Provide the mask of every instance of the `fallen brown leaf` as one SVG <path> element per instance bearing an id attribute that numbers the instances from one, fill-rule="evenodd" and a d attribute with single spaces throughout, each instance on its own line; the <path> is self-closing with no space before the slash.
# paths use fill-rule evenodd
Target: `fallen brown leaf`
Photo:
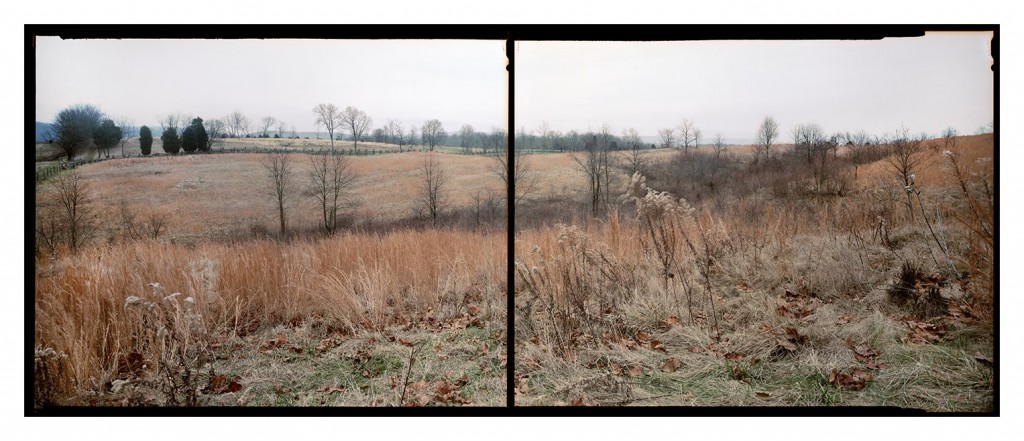
<path id="1" fill-rule="evenodd" d="M 575 399 L 570 402 L 569 406 L 577 407 L 584 406 L 582 407 L 589 406 L 586 401 L 584 397 L 580 397 L 576 399 Z"/>
<path id="2" fill-rule="evenodd" d="M 660 371 L 668 373 L 674 372 L 682 366 L 682 361 L 675 357 L 667 359 L 660 367 Z"/>
<path id="3" fill-rule="evenodd" d="M 344 391 L 344 386 L 325 386 L 321 388 L 320 387 L 319 392 L 321 392 L 330 394 L 333 393 L 340 393 Z"/>
<path id="4" fill-rule="evenodd" d="M 655 351 L 666 352 L 668 352 L 667 351 L 663 344 L 660 340 L 651 340 L 650 344 L 650 348 Z"/>
<path id="5" fill-rule="evenodd" d="M 681 322 L 679 318 L 675 316 L 671 316 L 661 321 L 658 325 L 658 329 L 663 332 L 667 331 L 681 324 Z"/>

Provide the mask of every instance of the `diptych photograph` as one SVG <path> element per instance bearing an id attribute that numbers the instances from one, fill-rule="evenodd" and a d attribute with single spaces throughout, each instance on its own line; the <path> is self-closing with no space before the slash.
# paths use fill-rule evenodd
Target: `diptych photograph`
<path id="1" fill-rule="evenodd" d="M 998 26 L 823 29 L 725 27 L 688 32 L 686 26 L 568 28 L 511 26 L 342 29 L 321 25 L 312 32 L 257 27 L 220 31 L 200 26 L 195 37 L 178 25 L 149 29 L 26 25 L 26 120 L 25 191 L 26 331 L 25 415 L 425 415 L 562 416 L 815 415 L 999 415 L 998 163 Z"/>

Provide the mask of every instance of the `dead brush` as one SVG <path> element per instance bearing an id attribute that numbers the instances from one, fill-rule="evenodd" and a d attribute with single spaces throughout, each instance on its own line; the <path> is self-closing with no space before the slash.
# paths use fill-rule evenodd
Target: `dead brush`
<path id="1" fill-rule="evenodd" d="M 68 356 L 63 352 L 59 352 L 50 347 L 43 348 L 37 345 L 34 352 L 34 408 L 38 409 L 47 406 L 58 404 L 58 399 L 65 394 L 69 380 L 65 378 L 68 374 L 67 364 Z"/>
<path id="2" fill-rule="evenodd" d="M 631 295 L 631 284 L 628 277 L 629 269 L 615 258 L 607 247 L 600 243 L 594 244 L 589 235 L 574 226 L 558 225 L 557 244 L 558 250 L 548 259 L 543 258 L 537 246 L 531 255 L 536 261 L 530 264 L 522 260 L 516 261 L 516 274 L 524 296 L 523 304 L 531 310 L 521 309 L 516 313 L 527 329 L 548 334 L 544 340 L 552 341 L 560 354 L 571 353 L 581 342 L 592 341 L 608 332 L 618 336 L 621 332 L 611 314 Z M 545 323 L 534 322 L 536 316 L 534 307 L 538 302 L 540 306 L 540 317 Z"/>
<path id="3" fill-rule="evenodd" d="M 720 332 L 711 279 L 716 258 L 720 253 L 723 236 L 712 231 L 713 220 L 707 212 L 700 220 L 693 216 L 694 210 L 685 199 L 675 199 L 670 193 L 657 191 L 647 186 L 645 177 L 636 172 L 632 177 L 626 193 L 619 199 L 623 202 L 633 202 L 636 207 L 636 216 L 641 234 L 641 245 L 645 250 L 645 254 L 653 255 L 659 268 L 665 295 L 673 298 L 678 308 L 681 302 L 670 282 L 679 279 L 686 297 L 686 308 L 690 323 L 695 324 L 699 317 L 708 318 L 699 311 L 694 313 L 694 296 L 698 284 L 690 279 L 689 269 L 696 268 L 702 289 L 702 300 L 708 304 L 713 330 Z M 684 257 L 684 250 L 690 252 Z"/>
<path id="4" fill-rule="evenodd" d="M 157 375 L 155 379 L 143 379 L 162 393 L 165 399 L 165 406 L 198 406 L 201 391 L 202 379 L 212 380 L 215 376 L 212 363 L 213 355 L 209 348 L 210 336 L 201 316 L 195 307 L 195 300 L 192 296 L 180 299 L 181 293 L 175 293 L 165 296 L 163 288 L 159 283 L 150 283 L 151 293 L 142 297 L 130 296 L 125 301 L 125 308 L 131 310 L 137 319 L 133 337 L 133 347 L 129 354 L 144 354 L 155 358 Z M 205 378 L 202 371 L 206 366 L 209 370 Z"/>
<path id="5" fill-rule="evenodd" d="M 984 311 L 984 317 L 990 322 L 994 315 L 995 251 L 995 226 L 996 218 L 993 163 L 991 157 L 977 158 L 975 170 L 969 170 L 961 161 L 959 154 L 948 150 L 944 153 L 947 168 L 962 197 L 952 216 L 964 228 L 968 245 L 966 255 L 961 259 L 967 268 L 969 283 L 967 291 L 978 311 Z"/>

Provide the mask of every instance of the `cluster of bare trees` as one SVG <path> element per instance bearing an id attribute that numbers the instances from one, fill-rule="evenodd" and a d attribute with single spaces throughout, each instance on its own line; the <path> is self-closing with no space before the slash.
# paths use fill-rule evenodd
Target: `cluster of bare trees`
<path id="1" fill-rule="evenodd" d="M 112 241 L 118 229 L 122 238 L 132 240 L 144 238 L 160 238 L 170 221 L 170 215 L 155 210 L 140 216 L 122 199 L 116 213 L 111 213 L 113 217 L 105 215 L 96 204 L 96 198 L 88 180 L 78 170 L 71 170 L 57 175 L 47 183 L 46 191 L 38 199 L 35 229 L 37 251 L 57 252 L 64 250 L 75 252 L 99 236 L 105 227 L 110 228 Z"/>
<path id="2" fill-rule="evenodd" d="M 658 137 L 662 148 L 681 148 L 684 153 L 689 153 L 690 149 L 699 147 L 703 137 L 703 133 L 701 129 L 697 127 L 695 122 L 688 118 L 684 118 L 677 128 L 664 128 L 659 130 Z"/>
<path id="3" fill-rule="evenodd" d="M 354 107 L 350 106 L 341 111 L 333 104 L 329 103 L 322 103 L 317 105 L 313 109 L 315 119 L 314 123 L 317 128 L 322 127 L 328 131 L 329 138 L 331 141 L 331 151 L 334 152 L 335 131 L 346 130 L 351 134 L 354 142 L 354 149 L 358 150 L 358 142 L 366 136 L 372 127 L 372 119 L 362 111 Z"/>
<path id="4" fill-rule="evenodd" d="M 50 191 L 46 198 L 42 198 L 37 209 L 36 229 L 37 245 L 50 250 L 55 250 L 65 247 L 73 252 L 95 236 L 99 226 L 99 221 L 88 181 L 77 170 L 57 175 L 50 183 Z"/>
<path id="5" fill-rule="evenodd" d="M 339 214 L 352 206 L 351 195 L 358 178 L 348 157 L 340 155 L 325 154 L 311 157 L 303 194 L 309 195 L 315 200 L 322 230 L 327 233 L 334 233 L 339 228 Z M 298 172 L 291 155 L 283 153 L 269 153 L 260 160 L 266 175 L 265 193 L 273 199 L 278 216 L 281 236 L 286 235 L 288 226 L 287 217 L 288 211 L 294 204 L 295 196 L 299 189 L 299 184 L 296 180 Z"/>

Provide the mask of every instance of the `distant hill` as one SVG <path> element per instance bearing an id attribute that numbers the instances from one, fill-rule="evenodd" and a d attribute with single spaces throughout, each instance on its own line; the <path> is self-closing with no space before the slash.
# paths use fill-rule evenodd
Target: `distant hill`
<path id="1" fill-rule="evenodd" d="M 53 124 L 43 122 L 35 121 L 35 142 L 44 142 L 48 140 L 50 135 L 50 130 Z"/>

